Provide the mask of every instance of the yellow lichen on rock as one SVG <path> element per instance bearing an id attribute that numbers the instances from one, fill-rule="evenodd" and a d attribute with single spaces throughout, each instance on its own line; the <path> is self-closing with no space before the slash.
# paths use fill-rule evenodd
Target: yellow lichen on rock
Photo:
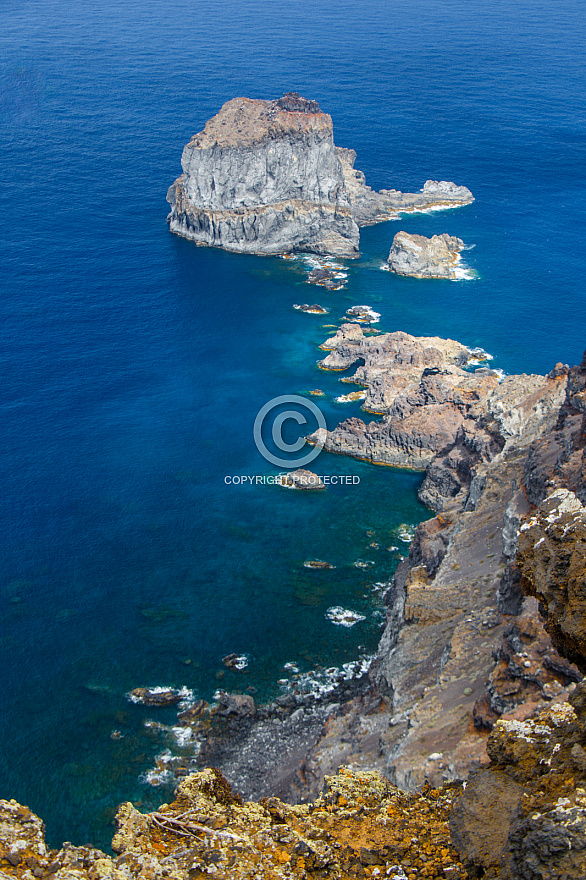
<path id="1" fill-rule="evenodd" d="M 117 813 L 118 830 L 112 843 L 117 856 L 113 859 L 98 851 L 66 844 L 61 851 L 48 853 L 44 843 L 42 823 L 33 813 L 15 803 L 0 802 L 0 872 L 24 880 L 53 876 L 58 880 L 154 880 L 160 876 L 172 880 L 200 880 L 212 876 L 220 880 L 309 880 L 349 880 L 353 878 L 425 878 L 429 880 L 467 877 L 449 840 L 448 811 L 458 787 L 426 788 L 419 794 L 404 794 L 376 772 L 358 772 L 343 767 L 338 774 L 327 777 L 325 793 L 313 803 L 291 806 L 275 798 L 243 803 L 218 771 L 209 769 L 188 777 L 180 784 L 173 802 L 150 814 L 141 814 L 129 803 L 122 804 Z M 19 845 L 24 857 L 16 856 Z"/>

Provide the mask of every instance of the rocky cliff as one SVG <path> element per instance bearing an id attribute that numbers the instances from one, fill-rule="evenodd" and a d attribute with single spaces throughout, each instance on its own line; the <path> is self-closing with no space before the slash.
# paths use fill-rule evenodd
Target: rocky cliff
<path id="1" fill-rule="evenodd" d="M 332 117 L 320 111 L 318 104 L 292 92 L 277 101 L 236 98 L 228 102 L 185 147 L 182 158 L 183 173 L 170 188 L 167 196 L 171 209 L 168 219 L 171 230 L 198 243 L 246 253 L 279 254 L 293 251 L 356 257 L 359 247 L 359 225 L 398 216 L 398 211 L 457 206 L 474 200 L 470 191 L 451 183 L 428 181 L 420 194 L 403 194 L 396 191 L 375 192 L 366 186 L 363 173 L 353 170 L 355 152 L 334 147 Z"/>
<path id="2" fill-rule="evenodd" d="M 577 880 L 586 876 L 586 688 L 579 671 L 586 669 L 585 539 L 586 361 L 571 369 L 558 363 L 548 376 L 515 376 L 502 381 L 484 367 L 472 374 L 462 368 L 475 356 L 457 342 L 397 334 L 366 341 L 357 326 L 345 326 L 328 343 L 330 365 L 347 363 L 353 339 L 366 361 L 361 376 L 368 388 L 375 379 L 391 390 L 373 399 L 387 416 L 406 399 L 406 418 L 429 406 L 453 412 L 441 438 L 434 438 L 433 422 L 408 423 L 402 453 L 421 466 L 423 446 L 429 462 L 423 490 L 443 512 L 421 524 L 387 594 L 388 618 L 370 680 L 358 679 L 332 695 L 337 702 L 308 711 L 285 703 L 277 705 L 278 725 L 248 697 L 224 695 L 215 713 L 227 719 L 245 718 L 249 726 L 236 742 L 240 771 L 257 748 L 259 774 L 276 779 L 275 767 L 285 754 L 290 763 L 280 781 L 289 801 L 313 795 L 313 803 L 291 805 L 272 797 L 244 804 L 217 770 L 203 770 L 180 783 L 173 802 L 148 815 L 125 803 L 118 811 L 114 859 L 88 846 L 48 850 L 39 818 L 13 801 L 0 801 L 0 877 L 114 880 L 205 877 L 269 880 L 318 877 L 327 880 L 384 876 L 398 880 L 480 877 L 491 880 Z M 195 724 L 204 710 L 200 705 L 183 714 L 182 724 Z M 365 343 L 380 343 L 379 361 Z"/>
<path id="3" fill-rule="evenodd" d="M 465 879 L 466 874 L 451 843 L 448 828 L 448 811 L 457 791 L 454 787 L 428 788 L 416 796 L 400 792 L 375 773 L 355 773 L 346 768 L 328 779 L 324 794 L 311 805 L 290 806 L 273 797 L 258 803 L 243 803 L 218 771 L 208 770 L 193 775 L 180 784 L 173 802 L 150 814 L 141 814 L 129 803 L 120 806 L 117 817 L 118 829 L 112 844 L 115 858 L 93 848 L 65 844 L 61 850 L 49 850 L 45 843 L 42 822 L 30 810 L 11 801 L 0 801 L 0 876 L 4 878 L 75 880 L 150 880 L 199 880 L 213 875 L 218 880 L 308 880 L 344 880 L 385 876 L 391 880 L 406 880 L 411 877 Z"/>
<path id="4" fill-rule="evenodd" d="M 441 513 L 418 528 L 407 560 L 400 567 L 389 591 L 387 624 L 371 674 L 375 688 L 390 701 L 386 726 L 382 711 L 376 724 L 355 699 L 351 726 L 338 717 L 336 739 L 326 736 L 313 751 L 315 772 L 341 755 L 340 742 L 351 741 L 344 758 L 379 767 L 387 777 L 406 788 L 470 776 L 466 792 L 457 799 L 451 819 L 452 836 L 470 875 L 504 880 L 583 877 L 586 873 L 586 695 L 580 671 L 586 669 L 585 531 L 586 361 L 571 369 L 559 363 L 547 376 L 512 376 L 501 379 L 482 367 L 470 376 L 454 343 L 393 335 L 365 341 L 357 328 L 344 328 L 323 345 L 330 352 L 321 366 L 341 370 L 362 359 L 354 378 L 368 389 L 364 407 L 383 414 L 380 422 L 347 421 L 328 435 L 326 448 L 383 463 L 427 467 L 420 497 Z"/>

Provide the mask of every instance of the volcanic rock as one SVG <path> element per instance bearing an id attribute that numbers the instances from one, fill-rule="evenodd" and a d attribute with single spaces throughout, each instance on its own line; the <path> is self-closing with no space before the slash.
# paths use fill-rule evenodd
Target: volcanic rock
<path id="1" fill-rule="evenodd" d="M 353 217 L 340 163 L 335 151 L 331 117 L 300 97 L 286 96 L 281 102 L 235 98 L 228 102 L 184 148 L 182 160 L 183 174 L 170 188 L 167 198 L 172 207 L 169 220 L 171 230 L 197 242 L 239 252 L 274 254 L 296 251 L 353 256 L 358 253 L 359 231 Z"/>
<path id="2" fill-rule="evenodd" d="M 459 255 L 464 246 L 464 242 L 460 239 L 447 234 L 435 235 L 430 238 L 401 231 L 394 236 L 388 259 L 388 263 L 392 271 L 398 274 L 421 278 L 443 278 L 454 279 L 459 261 Z"/>
<path id="3" fill-rule="evenodd" d="M 325 489 L 325 485 L 319 476 L 308 470 L 300 468 L 287 474 L 282 475 L 280 479 L 279 485 L 289 488 L 299 490 L 321 490 Z"/>
<path id="4" fill-rule="evenodd" d="M 332 117 L 320 111 L 318 103 L 290 93 L 276 101 L 235 98 L 227 102 L 184 149 L 182 159 L 183 174 L 172 184 L 166 197 L 172 208 L 168 220 L 171 231 L 200 243 L 243 253 L 278 254 L 296 252 L 356 256 L 359 248 L 359 225 L 398 216 L 398 211 L 422 209 L 431 206 L 453 207 L 474 200 L 468 189 L 445 183 L 427 182 L 420 194 L 403 194 L 393 190 L 376 193 L 365 185 L 363 173 L 353 170 L 354 151 L 337 149 L 333 143 Z M 323 286 L 340 286 L 330 278 Z"/>

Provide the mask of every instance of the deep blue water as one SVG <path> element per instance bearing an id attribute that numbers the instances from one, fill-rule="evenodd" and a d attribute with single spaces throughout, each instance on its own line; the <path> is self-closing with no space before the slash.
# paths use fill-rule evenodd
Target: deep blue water
<path id="1" fill-rule="evenodd" d="M 128 688 L 146 684 L 187 685 L 208 699 L 217 687 L 256 686 L 261 696 L 273 695 L 285 661 L 295 660 L 304 670 L 343 662 L 375 648 L 380 626 L 369 584 L 391 576 L 397 555 L 366 549 L 372 530 L 383 547 L 395 542 L 399 523 L 414 524 L 427 514 L 415 497 L 421 477 L 321 455 L 313 470 L 361 476 L 361 484 L 304 497 L 271 487 L 227 487 L 223 476 L 272 472 L 254 447 L 252 425 L 260 406 L 276 395 L 323 387 L 329 425 L 360 409 L 331 402 L 340 389 L 336 376 L 315 369 L 324 320 L 292 311 L 292 303 L 319 300 L 338 318 L 349 305 L 366 302 L 381 312 L 383 329 L 447 336 L 488 349 L 505 372 L 548 371 L 556 361 L 577 362 L 585 345 L 583 276 L 586 249 L 578 228 L 585 197 L 583 5 L 578 1 L 422 0 L 414 7 L 398 2 L 216 0 L 212 3 L 101 0 L 75 7 L 60 0 L 30 1 L 3 7 L 0 35 L 2 373 L 0 666 L 2 673 L 0 796 L 17 798 L 44 816 L 50 841 L 109 843 L 113 808 L 125 798 L 153 806 L 166 794 L 138 782 L 162 744 L 141 725 L 150 714 L 123 699 Z M 454 180 L 471 188 L 477 201 L 458 211 L 416 216 L 362 230 L 362 257 L 349 265 L 348 288 L 333 294 L 307 288 L 299 265 L 202 249 L 171 235 L 165 225 L 167 187 L 178 174 L 182 147 L 224 101 L 236 95 L 275 97 L 294 88 L 333 115 L 336 144 L 354 147 L 371 186 L 418 190 L 427 178 Z M 478 280 L 456 283 L 401 279 L 379 269 L 398 228 L 429 234 L 447 231 L 475 247 L 465 255 Z M 368 619 L 350 630 L 332 626 L 323 614 L 334 603 L 363 612 Z M 249 670 L 218 677 L 222 655 L 234 651 L 250 654 Z M 329 559 L 337 570 L 316 573 L 301 567 L 308 556 Z M 376 566 L 366 573 L 351 567 L 352 560 L 373 555 Z M 115 727 L 125 738 L 110 740 Z"/>

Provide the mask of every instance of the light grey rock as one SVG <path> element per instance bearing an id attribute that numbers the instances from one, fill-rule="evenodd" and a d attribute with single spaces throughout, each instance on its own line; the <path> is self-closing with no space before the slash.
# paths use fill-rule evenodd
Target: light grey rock
<path id="1" fill-rule="evenodd" d="M 464 247 L 464 242 L 460 239 L 447 234 L 435 235 L 430 238 L 420 235 L 400 231 L 394 237 L 388 259 L 388 263 L 392 271 L 398 274 L 422 278 L 433 278 L 456 279 L 460 253 Z"/>
<path id="2" fill-rule="evenodd" d="M 172 208 L 167 220 L 173 232 L 202 244 L 244 253 L 267 254 L 306 252 L 353 257 L 359 253 L 359 225 L 395 218 L 404 210 L 419 210 L 431 206 L 453 207 L 474 200 L 468 189 L 449 183 L 427 182 L 420 194 L 403 194 L 394 190 L 376 192 L 366 185 L 362 172 L 354 170 L 355 151 L 334 147 L 332 117 L 320 111 L 317 103 L 290 93 L 277 101 L 235 98 L 228 102 L 185 147 L 182 158 L 183 173 L 170 187 L 166 197 Z"/>
<path id="3" fill-rule="evenodd" d="M 315 109 L 318 104 L 300 99 L 296 102 L 255 100 L 236 98 L 227 103 L 185 147 L 182 159 L 183 174 L 170 188 L 168 198 L 171 208 L 169 222 L 171 230 L 199 243 L 247 253 L 270 254 L 298 251 L 354 256 L 358 254 L 359 232 L 352 215 L 341 166 L 334 147 L 331 117 Z"/>
<path id="4" fill-rule="evenodd" d="M 367 185 L 364 173 L 354 168 L 357 153 L 352 149 L 336 147 L 337 154 L 341 162 L 346 186 L 351 202 L 353 216 L 359 226 L 369 225 L 391 219 L 398 219 L 401 214 L 459 207 L 470 203 L 475 200 L 470 190 L 463 186 L 458 186 L 452 182 L 427 180 L 420 193 L 406 193 L 393 189 L 383 189 L 377 192 Z"/>

